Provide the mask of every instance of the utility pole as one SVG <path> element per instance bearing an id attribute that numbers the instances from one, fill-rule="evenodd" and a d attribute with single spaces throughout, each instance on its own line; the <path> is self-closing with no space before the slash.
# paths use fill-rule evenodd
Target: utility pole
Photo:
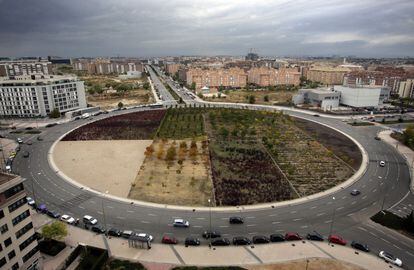
<path id="1" fill-rule="evenodd" d="M 333 210 L 332 221 L 331 221 L 329 233 L 328 238 L 329 239 L 328 241 L 330 244 L 330 237 L 332 233 L 334 223 L 335 213 L 336 209 L 334 204 L 333 206 Z M 335 201 L 335 197 L 332 197 L 333 201 Z"/>

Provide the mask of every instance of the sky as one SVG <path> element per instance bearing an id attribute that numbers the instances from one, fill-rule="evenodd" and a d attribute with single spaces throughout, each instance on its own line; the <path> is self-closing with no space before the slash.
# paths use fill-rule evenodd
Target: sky
<path id="1" fill-rule="evenodd" d="M 332 55 L 370 57 L 385 57 L 414 56 L 414 0 L 219 0 L 69 0 L 0 0 L 0 57 L 37 56 L 45 56 L 49 55 L 66 57 L 99 56 L 136 56 L 140 57 L 194 55 L 245 55 L 252 47 L 259 55 L 274 56 L 328 56 Z"/>

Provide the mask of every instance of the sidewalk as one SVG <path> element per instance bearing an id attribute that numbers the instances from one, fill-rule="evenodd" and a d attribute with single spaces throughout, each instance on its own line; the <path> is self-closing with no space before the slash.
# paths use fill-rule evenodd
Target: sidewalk
<path id="1" fill-rule="evenodd" d="M 118 238 L 107 238 L 107 244 L 109 249 L 109 253 L 114 257 L 134 261 L 139 261 L 153 269 L 168 269 L 176 265 L 222 266 L 228 266 L 232 265 L 247 266 L 277 263 L 309 258 L 322 258 L 339 260 L 359 266 L 366 269 L 389 269 L 391 266 L 372 254 L 360 252 L 350 248 L 336 245 L 330 245 L 325 242 L 300 241 L 261 245 L 234 247 L 236 246 L 208 248 L 208 246 L 190 247 L 187 248 L 182 245 L 174 245 L 152 244 L 151 250 L 130 248 L 126 239 Z M 101 248 L 105 248 L 104 236 L 93 233 L 74 226 L 68 226 L 68 230 L 69 234 L 66 238 L 66 244 L 73 247 L 80 243 Z M 43 215 L 37 214 L 33 214 L 33 220 L 36 229 L 41 225 L 48 223 L 49 218 Z M 53 265 L 50 265 L 49 261 L 45 261 L 45 269 L 53 269 Z M 59 254 L 58 257 L 63 257 L 64 254 Z M 58 264 L 57 259 L 54 265 Z"/>
<path id="2" fill-rule="evenodd" d="M 410 188 L 412 193 L 414 193 L 414 175 L 413 171 L 414 159 L 414 151 L 397 140 L 396 140 L 390 136 L 393 131 L 391 130 L 384 130 L 386 131 L 381 131 L 378 135 L 381 139 L 382 140 L 387 143 L 396 148 L 396 149 L 405 159 L 410 172 L 411 182 Z"/>

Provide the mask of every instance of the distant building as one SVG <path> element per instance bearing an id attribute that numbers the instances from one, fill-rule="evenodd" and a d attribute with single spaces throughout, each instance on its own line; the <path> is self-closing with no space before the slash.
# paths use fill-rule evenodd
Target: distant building
<path id="1" fill-rule="evenodd" d="M 0 61 L 0 77 L 7 77 L 18 76 L 33 75 L 40 74 L 44 75 L 48 75 L 52 73 L 52 66 L 51 62 L 44 60 L 18 60 L 16 61 Z"/>
<path id="2" fill-rule="evenodd" d="M 259 57 L 257 53 L 250 52 L 246 55 L 245 60 L 252 61 L 256 61 L 260 58 Z"/>
<path id="3" fill-rule="evenodd" d="M 197 90 L 205 86 L 220 88 L 218 87 L 233 88 L 241 88 L 246 86 L 247 80 L 247 76 L 246 72 L 242 69 L 238 68 L 221 69 L 208 69 L 194 68 L 190 68 L 186 73 L 186 80 L 187 84 L 191 86 L 194 81 Z"/>
<path id="4" fill-rule="evenodd" d="M 124 74 L 130 71 L 138 71 L 143 72 L 143 64 L 139 61 L 131 59 L 75 59 L 72 63 L 74 70 L 85 71 L 89 74 L 94 75 L 117 74 Z"/>
<path id="5" fill-rule="evenodd" d="M 339 85 L 343 84 L 343 79 L 345 74 L 351 71 L 351 69 L 350 68 L 340 67 L 313 67 L 306 71 L 306 73 L 307 79 L 315 82 L 319 82 L 325 85 Z"/>
<path id="6" fill-rule="evenodd" d="M 127 71 L 126 74 L 122 74 L 118 76 L 119 78 L 124 80 L 129 79 L 137 79 L 141 78 L 142 74 L 142 72 L 138 71 Z"/>
<path id="7" fill-rule="evenodd" d="M 296 86 L 300 84 L 300 73 L 297 69 L 293 68 L 282 68 L 278 69 L 265 67 L 258 67 L 256 68 L 252 68 L 247 72 L 248 76 L 248 82 L 259 86 L 264 87 L 275 85 L 294 85 Z"/>
<path id="8" fill-rule="evenodd" d="M 404 98 L 414 98 L 414 79 L 408 79 L 404 81 L 402 81 L 400 82 L 398 90 L 399 97 Z"/>
<path id="9" fill-rule="evenodd" d="M 32 75 L 30 76 L 24 76 L 0 79 L 0 115 L 12 117 L 26 117 L 47 116 L 53 109 L 57 108 L 62 113 L 86 107 L 87 106 L 85 97 L 84 82 L 75 77 L 65 76 L 48 76 Z"/>
<path id="10" fill-rule="evenodd" d="M 300 89 L 297 95 L 293 96 L 292 100 L 295 105 L 302 104 L 308 104 L 319 107 L 324 110 L 331 110 L 339 108 L 339 102 L 341 93 L 329 88 L 320 88 L 318 89 Z"/>
<path id="11" fill-rule="evenodd" d="M 14 270 L 21 269 L 42 269 L 41 257 L 38 246 L 37 239 L 35 232 L 26 198 L 26 193 L 23 184 L 23 179 L 19 176 L 0 173 L 0 259 L 0 269 L 10 269 Z"/>
<path id="12" fill-rule="evenodd" d="M 178 71 L 180 67 L 180 64 L 176 63 L 166 63 L 165 66 L 165 70 L 168 74 L 173 75 L 175 75 Z"/>

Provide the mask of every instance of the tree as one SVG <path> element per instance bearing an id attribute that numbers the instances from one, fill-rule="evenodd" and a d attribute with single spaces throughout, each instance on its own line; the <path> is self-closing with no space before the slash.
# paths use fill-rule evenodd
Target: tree
<path id="1" fill-rule="evenodd" d="M 149 82 L 145 82 L 143 85 L 143 87 L 145 90 L 149 90 L 150 86 Z"/>
<path id="2" fill-rule="evenodd" d="M 194 91 L 196 90 L 196 83 L 194 82 L 193 81 L 190 88 Z"/>
<path id="3" fill-rule="evenodd" d="M 91 94 L 96 93 L 100 94 L 104 91 L 103 90 L 102 86 L 98 84 L 94 84 L 89 91 Z"/>
<path id="4" fill-rule="evenodd" d="M 218 91 L 221 92 L 224 90 L 224 86 L 222 85 L 220 85 Z"/>
<path id="5" fill-rule="evenodd" d="M 54 108 L 51 112 L 50 114 L 50 118 L 59 118 L 61 116 L 60 113 L 59 109 L 58 108 Z"/>
<path id="6" fill-rule="evenodd" d="M 167 160 L 171 161 L 175 159 L 176 155 L 176 150 L 175 146 L 171 145 L 168 149 L 167 151 L 166 158 Z"/>
<path id="7" fill-rule="evenodd" d="M 403 132 L 403 136 L 404 144 L 411 148 L 413 148 L 414 146 L 414 124 L 413 126 L 412 124 L 407 126 L 405 131 Z"/>
<path id="8" fill-rule="evenodd" d="M 56 221 L 48 225 L 44 225 L 42 228 L 42 234 L 45 239 L 48 239 L 61 240 L 65 237 L 66 237 L 68 233 L 66 224 L 60 221 Z"/>
<path id="9" fill-rule="evenodd" d="M 255 96 L 254 95 L 250 95 L 249 98 L 249 102 L 250 104 L 254 104 L 255 102 Z"/>
<path id="10" fill-rule="evenodd" d="M 118 103 L 118 107 L 119 109 L 123 108 L 124 104 L 121 102 Z"/>
<path id="11" fill-rule="evenodd" d="M 147 147 L 146 146 L 145 156 L 149 157 L 150 156 L 151 156 L 154 151 L 155 151 L 152 145 L 151 145 Z"/>
<path id="12" fill-rule="evenodd" d="M 267 95 L 264 96 L 264 101 L 267 102 L 269 102 L 269 96 Z"/>

